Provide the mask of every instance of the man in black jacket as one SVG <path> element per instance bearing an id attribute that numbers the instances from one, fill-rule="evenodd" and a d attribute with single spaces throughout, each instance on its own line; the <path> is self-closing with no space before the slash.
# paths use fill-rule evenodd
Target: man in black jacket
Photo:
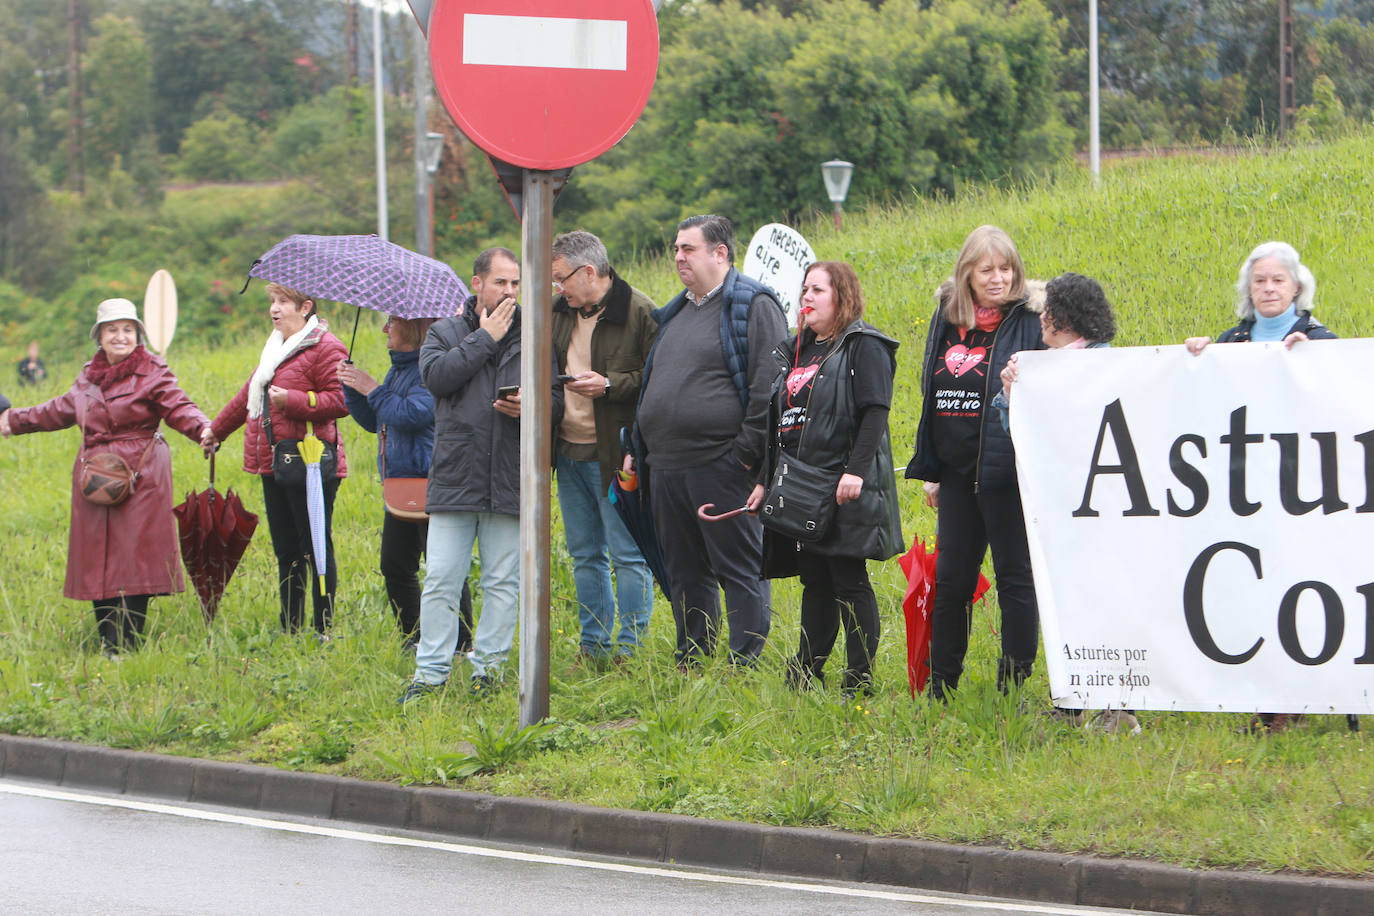
<path id="1" fill-rule="evenodd" d="M 433 324 L 420 351 L 420 375 L 435 399 L 435 441 L 425 508 L 430 516 L 416 673 L 400 699 L 403 704 L 447 682 L 458 637 L 460 595 L 470 567 L 474 545 L 480 550 L 483 602 L 471 653 L 473 691 L 482 694 L 496 688 L 516 631 L 519 574 L 520 392 L 519 264 L 514 253 L 501 247 L 485 250 L 474 262 L 473 293 L 460 314 Z M 554 422 L 561 416 L 562 388 L 554 384 Z"/>

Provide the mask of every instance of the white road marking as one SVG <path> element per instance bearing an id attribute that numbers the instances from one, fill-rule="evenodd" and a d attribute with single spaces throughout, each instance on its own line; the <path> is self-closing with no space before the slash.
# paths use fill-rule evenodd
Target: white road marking
<path id="1" fill-rule="evenodd" d="M 623 71 L 627 69 L 628 22 L 623 20 L 606 20 L 476 14 L 464 14 L 462 64 L 519 67 Z"/>
<path id="2" fill-rule="evenodd" d="M 893 892 L 880 890 L 697 872 L 671 868 L 584 859 L 374 833 L 222 812 L 21 784 L 0 780 L 0 793 L 116 808 L 300 834 L 400 847 L 420 848 L 480 857 L 711 883 L 770 888 L 826 895 L 930 904 L 957 905 L 965 909 L 1040 914 L 1047 916 L 1082 916 L 1086 914 L 1121 914 L 1122 910 L 971 899 L 947 895 Z"/>

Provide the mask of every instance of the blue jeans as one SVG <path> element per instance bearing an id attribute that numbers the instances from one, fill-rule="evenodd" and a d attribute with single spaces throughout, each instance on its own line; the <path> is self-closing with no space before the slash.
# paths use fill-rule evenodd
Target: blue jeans
<path id="1" fill-rule="evenodd" d="M 459 638 L 461 596 L 471 563 L 475 542 L 481 559 L 482 608 L 469 658 L 475 676 L 498 673 L 512 645 L 517 626 L 520 542 L 519 521 L 517 516 L 464 512 L 435 512 L 430 518 L 426 550 L 427 571 L 421 598 L 420 629 L 415 680 L 434 685 L 445 683 L 451 673 L 453 655 Z"/>
<path id="2" fill-rule="evenodd" d="M 652 603 L 652 583 L 648 566 L 614 506 L 601 489 L 599 464 L 594 461 L 575 461 L 561 455 L 557 457 L 558 498 L 564 525 L 567 548 L 574 561 L 574 579 L 579 608 L 581 649 L 594 656 L 605 656 L 617 651 L 628 656 L 634 652 L 648 628 Z M 620 617 L 620 635 L 613 639 L 617 603 Z M 612 593 L 612 564 L 615 571 L 615 589 Z"/>

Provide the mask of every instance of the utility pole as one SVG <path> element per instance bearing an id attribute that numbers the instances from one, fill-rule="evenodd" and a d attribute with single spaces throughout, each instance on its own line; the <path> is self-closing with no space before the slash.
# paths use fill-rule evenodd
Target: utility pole
<path id="1" fill-rule="evenodd" d="M 1090 0 L 1089 11 L 1089 137 L 1089 158 L 1091 179 L 1094 186 L 1098 184 L 1100 177 L 1100 131 L 1099 68 L 1098 15 L 1097 0 Z"/>
<path id="2" fill-rule="evenodd" d="M 348 81 L 349 85 L 356 88 L 359 84 L 359 74 L 358 57 L 359 53 L 358 36 L 358 17 L 357 0 L 350 0 L 347 4 L 346 27 L 346 42 L 348 61 Z"/>
<path id="3" fill-rule="evenodd" d="M 68 130 L 68 185 L 78 193 L 84 192 L 84 171 L 82 99 L 83 95 L 81 65 L 83 16 L 81 0 L 68 0 L 69 45 L 68 50 L 68 111 L 69 115 Z"/>
<path id="4" fill-rule="evenodd" d="M 415 112 L 414 119 L 414 155 L 416 190 L 416 252 L 433 257 L 433 212 L 427 114 L 428 107 L 429 81 L 428 45 L 425 34 L 417 28 L 415 32 L 413 85 Z M 437 170 L 437 156 L 434 165 Z"/>
<path id="5" fill-rule="evenodd" d="M 1278 139 L 1284 140 L 1292 128 L 1296 110 L 1294 88 L 1294 62 L 1292 0 L 1279 0 L 1279 29 L 1278 33 L 1279 67 L 1279 102 L 1277 124 Z"/>
<path id="6" fill-rule="evenodd" d="M 384 109 L 382 59 L 382 6 L 378 2 L 374 7 L 373 63 L 374 73 L 375 130 L 377 189 L 378 236 L 383 240 L 389 240 L 389 230 Z"/>

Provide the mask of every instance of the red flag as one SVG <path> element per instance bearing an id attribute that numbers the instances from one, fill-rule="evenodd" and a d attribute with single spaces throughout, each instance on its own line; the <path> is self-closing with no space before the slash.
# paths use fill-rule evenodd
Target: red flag
<path id="1" fill-rule="evenodd" d="M 929 655 L 931 631 L 930 614 L 935 596 L 935 576 L 938 546 L 928 552 L 917 534 L 909 551 L 899 558 L 899 564 L 907 578 L 907 586 L 902 605 L 906 624 L 907 642 L 907 669 L 912 697 L 924 689 L 929 677 Z M 981 572 L 971 601 L 979 600 L 991 585 Z"/>

